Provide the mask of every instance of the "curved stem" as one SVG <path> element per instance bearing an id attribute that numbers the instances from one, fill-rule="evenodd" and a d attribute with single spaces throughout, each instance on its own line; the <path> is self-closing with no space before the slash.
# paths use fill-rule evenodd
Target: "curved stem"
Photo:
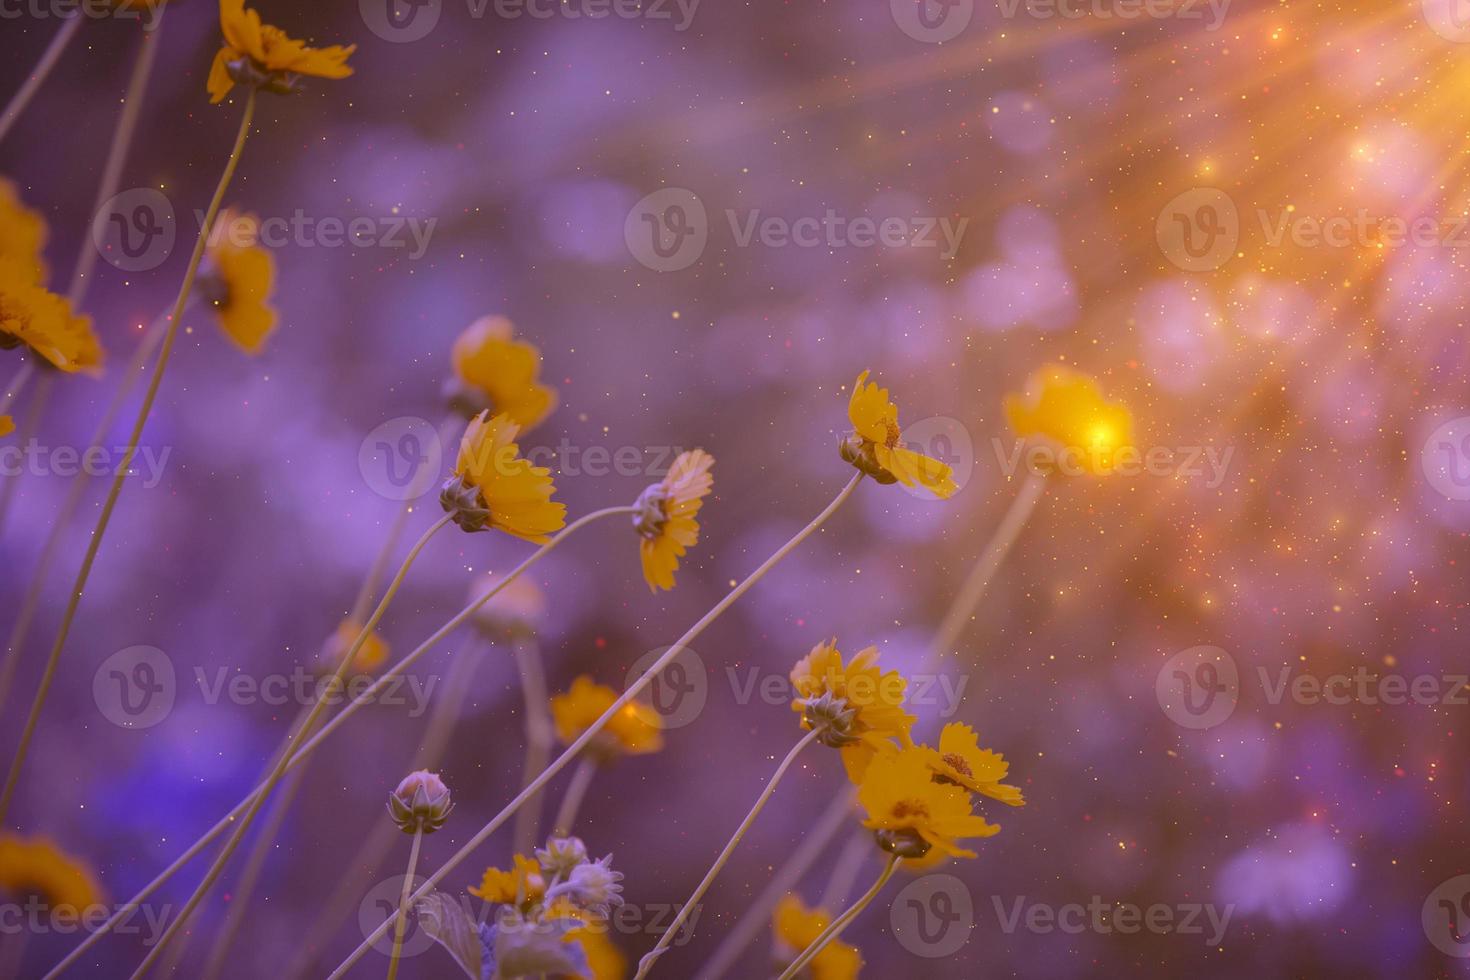
<path id="1" fill-rule="evenodd" d="M 171 940 L 185 925 L 191 915 L 216 882 L 264 803 L 287 770 L 292 754 L 283 750 L 279 760 L 243 815 L 203 879 L 132 976 L 133 980 L 140 980 L 156 961 Z M 447 513 L 427 530 L 410 550 L 372 615 L 342 657 L 328 685 L 327 694 L 317 699 L 301 726 L 302 733 L 313 730 L 334 695 L 344 689 L 346 675 L 352 666 L 360 649 L 371 635 L 402 584 L 419 554 L 437 532 L 449 524 L 454 515 Z"/>
<path id="2" fill-rule="evenodd" d="M 824 730 L 825 726 L 810 731 L 792 747 L 772 775 L 758 798 L 701 881 L 653 949 L 641 959 L 635 980 L 642 980 L 652 968 L 658 957 L 668 948 L 691 913 L 711 886 L 774 792 L 778 784 L 800 753 L 808 747 Z"/>
<path id="3" fill-rule="evenodd" d="M 60 628 L 49 657 L 0 800 L 0 826 L 3 824 L 62 653 L 94 563 L 140 442 L 170 358 L 184 307 L 190 295 L 211 229 L 239 162 L 254 114 L 256 92 L 252 89 L 247 101 L 233 147 L 206 214 L 170 319 L 168 329 L 125 450 L 92 534 L 81 568 L 73 584 Z"/>
<path id="4" fill-rule="evenodd" d="M 50 41 L 40 60 L 25 81 L 0 114 L 0 142 L 4 139 L 17 120 L 56 65 L 60 57 L 79 29 L 84 18 L 78 10 L 73 17 L 68 19 Z"/>
<path id="5" fill-rule="evenodd" d="M 570 836 L 578 813 L 587 791 L 596 772 L 597 766 L 590 758 L 583 758 L 573 773 L 553 823 L 553 835 L 561 837 Z"/>
<path id="6" fill-rule="evenodd" d="M 525 636 L 512 639 L 513 653 L 518 666 L 524 703 L 526 747 L 522 783 L 523 790 L 548 763 L 554 742 L 554 726 L 550 716 L 548 693 L 540 649 L 534 636 Z M 538 793 L 517 813 L 512 839 L 514 853 L 529 855 L 536 842 L 541 812 L 541 798 Z"/>
<path id="7" fill-rule="evenodd" d="M 564 752 L 427 880 L 414 896 L 415 900 L 423 897 L 479 847 L 511 816 L 551 779 L 577 757 L 582 751 L 623 708 L 636 697 L 695 639 L 766 574 L 827 521 L 851 495 L 861 481 L 863 474 L 857 473 L 817 517 L 796 534 L 731 591 L 671 646 L 605 711 L 603 715 L 571 743 Z M 386 934 L 391 925 L 385 921 L 334 971 L 329 980 L 337 980 Z"/>
<path id="8" fill-rule="evenodd" d="M 802 952 L 780 976 L 777 980 L 791 980 L 803 969 L 830 943 L 838 938 L 845 929 L 862 910 L 873 901 L 894 873 L 901 861 L 897 855 L 891 855 L 876 881 L 858 901 L 830 924 L 806 950 Z"/>
<path id="9" fill-rule="evenodd" d="M 7 384 L 4 390 L 0 392 L 0 415 L 6 414 L 15 400 L 22 392 L 35 372 L 35 361 L 28 358 Z"/>
<path id="10" fill-rule="evenodd" d="M 352 715 L 377 697 L 383 690 L 509 584 L 547 555 L 570 535 L 593 521 L 610 516 L 634 513 L 635 507 L 619 506 L 595 511 L 570 524 L 444 625 L 322 727 L 321 731 L 289 755 L 287 770 L 305 762 L 311 753 Z M 43 980 L 53 980 L 76 963 L 89 948 L 115 928 L 126 917 L 136 913 L 139 904 L 156 891 L 236 821 L 266 791 L 263 782 L 242 800 L 138 893 L 122 905 L 49 972 Z"/>
<path id="11" fill-rule="evenodd" d="M 401 892 L 390 960 L 388 969 L 387 980 L 396 980 L 407 922 L 408 905 L 418 861 L 423 835 L 423 827 L 421 822 L 415 829 L 408 865 Z"/>
<path id="12" fill-rule="evenodd" d="M 940 658 L 951 651 L 987 592 L 992 580 L 1030 519 L 1046 488 L 1047 478 L 1038 472 L 1028 475 L 952 601 L 915 673 L 930 672 Z M 701 973 L 702 980 L 718 980 L 733 966 L 745 948 L 760 934 L 781 897 L 791 891 L 817 855 L 847 823 L 845 818 L 856 804 L 856 787 L 849 786 L 832 799 L 816 828 L 772 879 L 772 883 L 744 913 Z M 806 866 L 797 866 L 800 857 Z"/>

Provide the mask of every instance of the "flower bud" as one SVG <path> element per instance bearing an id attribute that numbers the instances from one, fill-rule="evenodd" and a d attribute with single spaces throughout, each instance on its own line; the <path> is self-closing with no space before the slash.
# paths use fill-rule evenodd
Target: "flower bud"
<path id="1" fill-rule="evenodd" d="M 410 773 L 389 796 L 388 809 L 391 817 L 404 832 L 411 834 L 421 830 L 426 833 L 435 832 L 443 826 L 453 806 L 450 791 L 439 776 L 426 770 Z"/>
<path id="2" fill-rule="evenodd" d="M 645 539 L 653 540 L 658 538 L 668 522 L 667 502 L 669 498 L 669 489 L 662 483 L 657 483 L 646 488 L 635 501 L 632 522 L 637 533 Z"/>
<path id="3" fill-rule="evenodd" d="M 569 878 L 573 870 L 589 861 L 588 853 L 582 839 L 575 837 L 553 837 L 548 840 L 544 849 L 538 849 L 534 855 L 543 872 L 564 879 Z"/>
<path id="4" fill-rule="evenodd" d="M 817 740 L 830 747 L 839 748 L 854 744 L 860 740 L 851 730 L 859 709 L 849 705 L 846 699 L 835 696 L 832 692 L 828 691 L 816 698 L 801 699 L 797 702 L 803 708 L 803 719 L 808 730 L 820 730 Z"/>

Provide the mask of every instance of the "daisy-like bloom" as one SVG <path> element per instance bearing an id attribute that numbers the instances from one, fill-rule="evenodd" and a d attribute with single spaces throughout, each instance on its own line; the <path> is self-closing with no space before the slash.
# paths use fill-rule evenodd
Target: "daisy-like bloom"
<path id="1" fill-rule="evenodd" d="M 454 806 L 449 789 L 438 775 L 426 770 L 418 770 L 404 778 L 389 797 L 388 810 L 395 823 L 406 833 L 412 834 L 421 829 L 426 833 L 432 833 L 442 828 Z"/>
<path id="2" fill-rule="evenodd" d="M 625 755 L 637 755 L 658 752 L 663 746 L 661 718 L 653 708 L 634 699 L 620 710 L 589 745 L 588 751 L 603 762 Z M 569 744 L 594 724 L 619 697 L 618 692 L 609 687 L 595 683 L 589 675 L 577 676 L 568 692 L 552 697 L 550 706 L 557 734 L 562 741 Z"/>
<path id="3" fill-rule="evenodd" d="M 364 624 L 350 618 L 343 621 L 323 645 L 317 666 L 318 672 L 329 676 L 335 674 L 342 658 L 362 631 Z M 359 648 L 349 669 L 349 674 L 373 674 L 389 659 L 390 647 L 375 630 L 367 638 Z"/>
<path id="4" fill-rule="evenodd" d="M 613 907 L 623 905 L 621 880 L 625 877 L 623 873 L 612 869 L 610 865 L 612 858 L 610 854 L 596 861 L 582 863 L 573 868 L 565 880 L 551 888 L 545 895 L 549 903 L 565 901 L 598 917 L 606 917 Z"/>
<path id="5" fill-rule="evenodd" d="M 40 213 L 29 208 L 22 202 L 15 183 L 0 177 L 0 258 L 12 259 L 19 268 L 31 271 L 30 281 L 37 284 L 45 281 L 47 270 L 42 254 L 48 235 L 46 222 Z"/>
<path id="6" fill-rule="evenodd" d="M 644 578 L 653 592 L 674 588 L 674 574 L 683 555 L 697 543 L 699 534 L 697 516 L 705 497 L 712 490 L 712 477 L 709 471 L 714 462 L 713 457 L 701 449 L 679 454 L 662 481 L 647 488 L 637 500 L 632 522 L 640 537 L 640 553 Z"/>
<path id="7" fill-rule="evenodd" d="M 462 440 L 453 476 L 446 483 L 441 494 L 441 503 L 462 529 L 472 532 L 494 528 L 541 545 L 565 525 L 565 505 L 550 500 L 555 490 L 549 469 L 533 465 L 521 456 L 514 440 L 519 428 L 506 414 L 490 417 L 488 411 L 470 421 Z"/>
<path id="8" fill-rule="evenodd" d="M 257 354 L 277 324 L 277 312 L 270 302 L 275 280 L 275 262 L 272 254 L 258 243 L 258 218 L 228 210 L 217 219 L 206 253 L 207 266 L 201 274 L 198 288 L 214 310 L 222 330 L 236 345 L 249 354 Z"/>
<path id="9" fill-rule="evenodd" d="M 863 825 L 877 832 L 879 844 L 885 850 L 905 858 L 924 858 L 932 848 L 952 857 L 974 858 L 977 854 L 961 847 L 958 842 L 965 838 L 994 836 L 1001 828 L 972 813 L 972 796 L 962 787 L 950 782 L 937 780 L 930 764 L 930 756 L 920 745 L 877 755 L 868 766 L 858 790 L 858 800 L 868 815 Z"/>
<path id="10" fill-rule="evenodd" d="M 849 778 L 857 784 L 876 754 L 894 750 L 896 742 L 905 746 L 911 744 L 909 731 L 916 719 L 902 709 L 907 681 L 896 671 L 881 672 L 877 665 L 878 649 L 871 646 L 859 652 L 846 665 L 834 639 L 818 645 L 790 671 L 790 679 L 797 695 L 791 708 L 802 715 L 803 730 L 823 729 L 817 740 L 839 749 Z"/>
<path id="11" fill-rule="evenodd" d="M 518 854 L 513 856 L 513 869 L 506 871 L 491 867 L 484 872 L 481 885 L 477 888 L 471 887 L 469 893 L 490 903 L 513 905 L 526 910 L 541 903 L 546 893 L 546 881 L 536 860 Z"/>
<path id="12" fill-rule="evenodd" d="M 1037 437 L 1047 441 L 1057 453 L 1065 453 L 1087 471 L 1094 474 L 1106 474 L 1112 469 L 1119 450 L 1133 447 L 1133 419 L 1126 406 L 1105 400 L 1095 379 L 1075 370 L 1057 365 L 1047 365 L 1031 376 L 1025 393 L 1007 396 L 1003 406 L 1010 425 L 1019 438 Z"/>
<path id="13" fill-rule="evenodd" d="M 67 910 L 77 913 L 102 902 L 102 891 L 93 873 L 81 861 L 66 854 L 46 837 L 23 837 L 7 833 L 0 835 L 0 890 L 17 897 L 36 896 L 52 910 Z"/>
<path id="14" fill-rule="evenodd" d="M 842 457 L 861 471 L 883 484 L 901 483 L 909 487 L 921 487 L 942 499 L 953 495 L 958 489 L 948 465 L 903 446 L 897 406 L 891 401 L 887 390 L 867 381 L 869 371 L 864 371 L 856 380 L 849 403 L 849 419 L 855 430 L 840 445 Z"/>
<path id="15" fill-rule="evenodd" d="M 0 255 L 0 350 L 26 346 L 57 369 L 70 373 L 81 372 L 95 374 L 100 371 L 103 355 L 89 317 L 75 315 L 66 299 L 48 291 L 35 280 L 31 262 Z"/>
<path id="16" fill-rule="evenodd" d="M 781 899 L 774 911 L 772 925 L 778 963 L 786 964 L 810 946 L 831 923 L 832 916 L 823 909 L 807 907 L 797 896 L 788 894 Z M 812 980 L 856 980 L 864 963 L 861 954 L 857 947 L 833 939 L 807 965 Z"/>
<path id="17" fill-rule="evenodd" d="M 512 322 L 502 316 L 486 316 L 475 321 L 461 333 L 452 347 L 451 360 L 454 376 L 447 393 L 451 407 L 470 418 L 485 410 L 507 415 L 524 431 L 542 422 L 556 406 L 557 398 L 555 389 L 539 382 L 541 355 L 539 349 L 530 343 L 514 339 Z"/>
<path id="18" fill-rule="evenodd" d="M 535 856 L 538 863 L 547 873 L 564 879 L 576 868 L 590 860 L 583 840 L 576 837 L 551 837 L 544 848 L 535 850 Z"/>
<path id="19" fill-rule="evenodd" d="M 220 19 L 224 45 L 216 55 L 206 83 L 213 104 L 222 101 L 237 84 L 249 85 L 279 94 L 288 94 L 296 90 L 301 75 L 339 80 L 354 73 L 346 62 L 357 46 L 335 46 L 319 49 L 309 47 L 304 42 L 291 38 L 278 28 L 263 24 L 255 11 L 246 9 L 243 0 L 220 0 Z"/>
<path id="20" fill-rule="evenodd" d="M 962 723 L 949 723 L 942 729 L 937 750 L 926 745 L 921 748 L 937 778 L 963 787 L 971 792 L 981 794 L 1012 806 L 1024 806 L 1024 801 L 1021 789 L 1003 783 L 1010 767 L 1001 754 L 980 747 L 977 734 L 971 727 Z"/>

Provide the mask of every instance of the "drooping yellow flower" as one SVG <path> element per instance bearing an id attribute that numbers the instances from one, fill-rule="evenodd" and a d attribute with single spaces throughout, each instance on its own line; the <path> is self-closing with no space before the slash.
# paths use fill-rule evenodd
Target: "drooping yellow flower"
<path id="1" fill-rule="evenodd" d="M 471 420 L 463 436 L 453 476 L 446 484 L 440 499 L 445 509 L 455 515 L 455 522 L 469 532 L 494 528 L 535 543 L 544 543 L 565 525 L 565 505 L 551 501 L 555 488 L 548 468 L 535 466 L 519 455 L 519 448 L 514 441 L 519 428 L 505 415 L 490 417 L 488 411 Z"/>
<path id="2" fill-rule="evenodd" d="M 942 729 L 937 750 L 928 746 L 921 747 L 936 775 L 968 789 L 1012 806 L 1025 805 L 1020 788 L 1003 783 L 1010 767 L 1001 754 L 980 747 L 977 734 L 971 727 L 962 723 L 949 723 Z"/>
<path id="3" fill-rule="evenodd" d="M 349 617 L 342 622 L 324 645 L 321 656 L 321 668 L 330 674 L 334 674 L 343 657 L 362 631 L 363 624 Z M 349 669 L 349 674 L 374 674 L 386 661 L 390 652 L 390 647 L 377 632 L 373 630 L 359 648 Z"/>
<path id="4" fill-rule="evenodd" d="M 50 292 L 33 280 L 31 266 L 7 257 L 0 257 L 0 350 L 23 344 L 55 367 L 68 373 L 83 372 L 94 374 L 99 372 L 103 357 L 100 344 L 93 331 L 90 317 L 74 315 L 67 299 Z"/>
<path id="5" fill-rule="evenodd" d="M 18 269 L 31 271 L 30 283 L 39 284 L 46 280 L 47 270 L 42 253 L 48 236 L 47 224 L 41 214 L 25 206 L 14 183 L 0 177 L 0 257 L 12 260 Z"/>
<path id="6" fill-rule="evenodd" d="M 891 401 L 887 390 L 867 381 L 869 372 L 865 371 L 857 378 L 849 403 L 849 419 L 855 430 L 841 445 L 843 458 L 880 483 L 900 483 L 909 487 L 922 487 L 940 498 L 947 498 L 959 490 L 948 465 L 903 446 L 897 406 Z"/>
<path id="7" fill-rule="evenodd" d="M 816 645 L 792 670 L 789 676 L 796 693 L 791 709 L 802 715 L 802 728 L 809 731 L 821 724 L 826 726 L 820 741 L 839 748 L 846 772 L 854 783 L 859 782 L 876 753 L 894 750 L 896 743 L 910 745 L 909 731 L 916 719 L 902 709 L 907 683 L 898 671 L 881 672 L 877 665 L 878 649 L 871 646 L 859 652 L 846 665 L 834 640 Z"/>
<path id="8" fill-rule="evenodd" d="M 7 436 L 14 432 L 15 428 L 15 424 L 12 416 L 6 415 L 0 415 L 0 438 Z"/>
<path id="9" fill-rule="evenodd" d="M 649 705 L 634 699 L 624 706 L 601 731 L 591 746 L 605 759 L 623 755 L 636 755 L 656 752 L 663 748 L 662 719 Z M 589 675 L 581 675 L 576 678 L 568 692 L 552 697 L 550 707 L 558 736 L 565 743 L 571 743 L 598 720 L 620 697 L 614 689 L 594 682 Z"/>
<path id="10" fill-rule="evenodd" d="M 220 0 L 220 21 L 225 44 L 214 58 L 207 84 L 212 103 L 221 102 L 237 83 L 251 84 L 269 91 L 288 92 L 293 90 L 298 76 L 338 79 L 350 76 L 354 71 L 345 63 L 357 46 L 334 46 L 316 49 L 288 36 L 281 29 L 262 23 L 257 12 L 245 8 L 243 0 Z"/>
<path id="11" fill-rule="evenodd" d="M 92 871 L 78 859 L 68 855 L 44 836 L 24 837 L 7 833 L 0 835 L 0 890 L 16 897 L 36 896 L 53 910 L 67 910 L 76 913 L 102 902 L 102 891 Z"/>
<path id="12" fill-rule="evenodd" d="M 1111 470 L 1119 450 L 1134 446 L 1133 419 L 1126 405 L 1105 401 L 1095 379 L 1075 370 L 1058 365 L 1047 365 L 1031 376 L 1024 394 L 1006 396 L 1003 409 L 1013 430 L 1020 438 L 1035 436 L 1047 440 L 1056 452 L 1064 452 L 1081 467 L 1094 474 L 1105 474 Z"/>
<path id="13" fill-rule="evenodd" d="M 712 477 L 709 471 L 714 462 L 713 457 L 701 449 L 679 454 L 662 481 L 648 488 L 639 498 L 633 520 L 634 526 L 641 537 L 640 553 L 644 577 L 652 591 L 672 589 L 679 559 L 698 542 L 699 532 L 697 517 L 704 498 L 712 490 Z"/>
<path id="14" fill-rule="evenodd" d="M 524 432 L 540 423 L 550 414 L 557 402 L 556 390 L 539 382 L 541 355 L 537 347 L 527 342 L 513 339 L 513 325 L 504 316 L 486 316 L 475 321 L 461 333 L 452 347 L 451 362 L 458 386 L 451 394 L 451 403 L 467 415 L 474 415 L 487 408 L 496 414 L 507 414 Z"/>
<path id="15" fill-rule="evenodd" d="M 533 906 L 541 902 L 546 893 L 546 882 L 537 861 L 516 853 L 513 857 L 513 868 L 507 871 L 491 867 L 485 870 L 480 888 L 470 887 L 469 893 L 488 902 L 499 904 L 512 904 L 523 907 Z"/>
<path id="16" fill-rule="evenodd" d="M 887 849 L 904 856 L 924 857 L 931 847 L 951 856 L 973 858 L 977 854 L 959 846 L 958 841 L 965 838 L 994 836 L 1001 828 L 972 813 L 971 795 L 962 786 L 935 780 L 929 756 L 920 745 L 877 755 L 868 766 L 858 790 L 858 800 L 868 815 L 863 825 L 878 832 L 880 843 Z"/>
<path id="17" fill-rule="evenodd" d="M 797 896 L 788 894 L 781 899 L 773 913 L 772 927 L 777 947 L 777 961 L 789 962 L 811 945 L 830 924 L 833 917 L 824 909 L 807 907 Z M 810 961 L 808 968 L 812 980 L 856 980 L 865 961 L 857 947 L 835 940 L 825 947 Z"/>
<path id="18" fill-rule="evenodd" d="M 225 334 L 246 353 L 257 354 L 277 324 L 277 312 L 270 302 L 275 280 L 275 263 L 273 255 L 258 243 L 258 220 L 255 216 L 227 210 L 217 219 L 207 251 L 208 271 L 201 279 L 200 290 L 210 303 Z"/>

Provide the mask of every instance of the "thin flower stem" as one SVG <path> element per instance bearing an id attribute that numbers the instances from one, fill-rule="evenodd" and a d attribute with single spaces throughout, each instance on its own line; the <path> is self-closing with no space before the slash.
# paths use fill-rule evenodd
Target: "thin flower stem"
<path id="1" fill-rule="evenodd" d="M 65 497 L 51 524 L 29 585 L 7 641 L 3 660 L 0 664 L 0 710 L 7 703 L 16 669 L 53 562 L 58 554 L 71 518 L 91 483 L 91 476 L 79 471 L 71 480 Z M 99 421 L 88 444 L 89 448 L 101 446 L 163 335 L 167 323 L 161 315 L 149 328 L 140 342 L 108 407 Z"/>
<path id="2" fill-rule="evenodd" d="M 418 901 L 486 841 L 502 824 L 583 751 L 586 747 L 621 710 L 636 697 L 695 639 L 765 575 L 826 522 L 852 494 L 862 479 L 860 472 L 853 476 L 827 507 L 732 590 L 671 646 L 586 730 L 556 759 L 427 880 L 413 898 Z M 337 980 L 387 933 L 391 920 L 379 926 L 331 975 L 330 980 Z"/>
<path id="3" fill-rule="evenodd" d="M 561 837 L 570 836 L 578 814 L 597 769 L 597 765 L 591 758 L 583 758 L 574 771 L 556 815 L 553 825 L 553 835 Z"/>
<path id="4" fill-rule="evenodd" d="M 540 649 L 534 636 L 520 636 L 512 640 L 513 654 L 518 665 L 524 704 L 526 746 L 522 785 L 523 790 L 549 762 L 554 740 L 554 726 L 550 716 L 548 693 Z M 513 853 L 529 854 L 537 839 L 541 813 L 541 795 L 537 794 L 517 813 L 513 834 Z"/>
<path id="5" fill-rule="evenodd" d="M 642 980 L 650 971 L 658 958 L 667 949 L 736 849 L 774 792 L 778 784 L 800 753 L 812 744 L 824 730 L 825 726 L 811 730 L 792 747 L 773 773 L 760 795 L 706 874 L 652 950 L 641 959 L 635 980 Z"/>
<path id="6" fill-rule="evenodd" d="M 81 568 L 73 584 L 59 631 L 49 656 L 0 800 L 0 827 L 3 825 L 34 734 L 94 563 L 140 442 L 172 352 L 183 310 L 189 298 L 203 255 L 205 246 L 225 194 L 238 166 L 254 114 L 255 94 L 253 88 L 247 100 L 233 147 L 204 219 L 152 374 L 125 450 L 91 536 Z"/>
<path id="7" fill-rule="evenodd" d="M 62 54 L 77 32 L 85 19 L 79 10 L 74 16 L 66 20 L 62 27 L 53 37 L 44 51 L 40 60 L 25 81 L 0 114 L 0 142 L 3 140 L 58 62 Z"/>
<path id="8" fill-rule="evenodd" d="M 15 400 L 22 392 L 34 374 L 35 368 L 35 361 L 27 359 L 7 384 L 4 390 L 0 392 L 0 415 L 6 414 Z"/>
<path id="9" fill-rule="evenodd" d="M 201 882 L 131 977 L 136 980 L 146 975 L 171 940 L 179 932 L 218 879 L 261 808 L 286 772 L 293 754 L 282 750 L 279 760 L 243 815 L 236 823 L 235 828 Z M 410 550 L 377 606 L 353 642 L 343 654 L 324 695 L 316 700 L 300 728 L 303 733 L 312 731 L 336 693 L 344 689 L 346 676 L 361 648 L 371 635 L 406 578 L 417 557 L 437 532 L 447 526 L 454 517 L 447 512 L 424 533 Z"/>
<path id="10" fill-rule="evenodd" d="M 410 896 L 417 867 L 423 835 L 423 826 L 421 821 L 416 827 L 407 868 L 399 901 L 397 923 L 395 928 L 391 956 L 386 980 L 396 980 L 407 922 Z"/>
<path id="11" fill-rule="evenodd" d="M 857 915 L 873 901 L 895 872 L 902 859 L 896 855 L 891 855 L 875 883 L 857 902 L 831 923 L 813 942 L 780 976 L 777 980 L 791 980 L 815 958 L 827 945 L 836 940 Z"/>
<path id="12" fill-rule="evenodd" d="M 1025 480 L 949 606 L 917 671 L 924 672 L 933 670 L 938 660 L 951 652 L 985 595 L 996 574 L 1033 514 L 1046 488 L 1048 478 L 1033 471 Z M 760 934 L 779 900 L 792 889 L 808 868 L 796 868 L 798 856 L 812 861 L 846 824 L 846 817 L 856 805 L 856 788 L 849 786 L 832 800 L 815 830 L 772 879 L 772 883 L 744 913 L 700 975 L 701 980 L 717 980 L 730 970 L 746 947 Z"/>
<path id="13" fill-rule="evenodd" d="M 807 834 L 752 905 L 747 909 L 722 941 L 708 961 L 695 975 L 702 980 L 717 980 L 728 972 L 751 942 L 769 926 L 770 912 L 783 896 L 795 891 L 798 884 L 819 858 L 825 846 L 840 828 L 848 826 L 852 816 L 851 808 L 834 806 L 825 811 L 811 832 Z"/>
<path id="14" fill-rule="evenodd" d="M 385 689 L 504 588 L 543 558 L 574 532 L 590 523 L 606 517 L 634 513 L 635 507 L 618 505 L 585 515 L 566 527 L 443 626 L 329 721 L 311 739 L 291 753 L 287 765 L 288 770 L 303 763 L 319 745 L 357 711 L 377 698 Z M 52 980 L 74 965 L 90 947 L 114 929 L 120 921 L 136 912 L 140 903 L 154 893 L 222 833 L 230 828 L 266 791 L 262 782 L 147 885 L 116 910 L 110 918 L 88 934 L 81 943 L 49 972 L 43 980 Z"/>

